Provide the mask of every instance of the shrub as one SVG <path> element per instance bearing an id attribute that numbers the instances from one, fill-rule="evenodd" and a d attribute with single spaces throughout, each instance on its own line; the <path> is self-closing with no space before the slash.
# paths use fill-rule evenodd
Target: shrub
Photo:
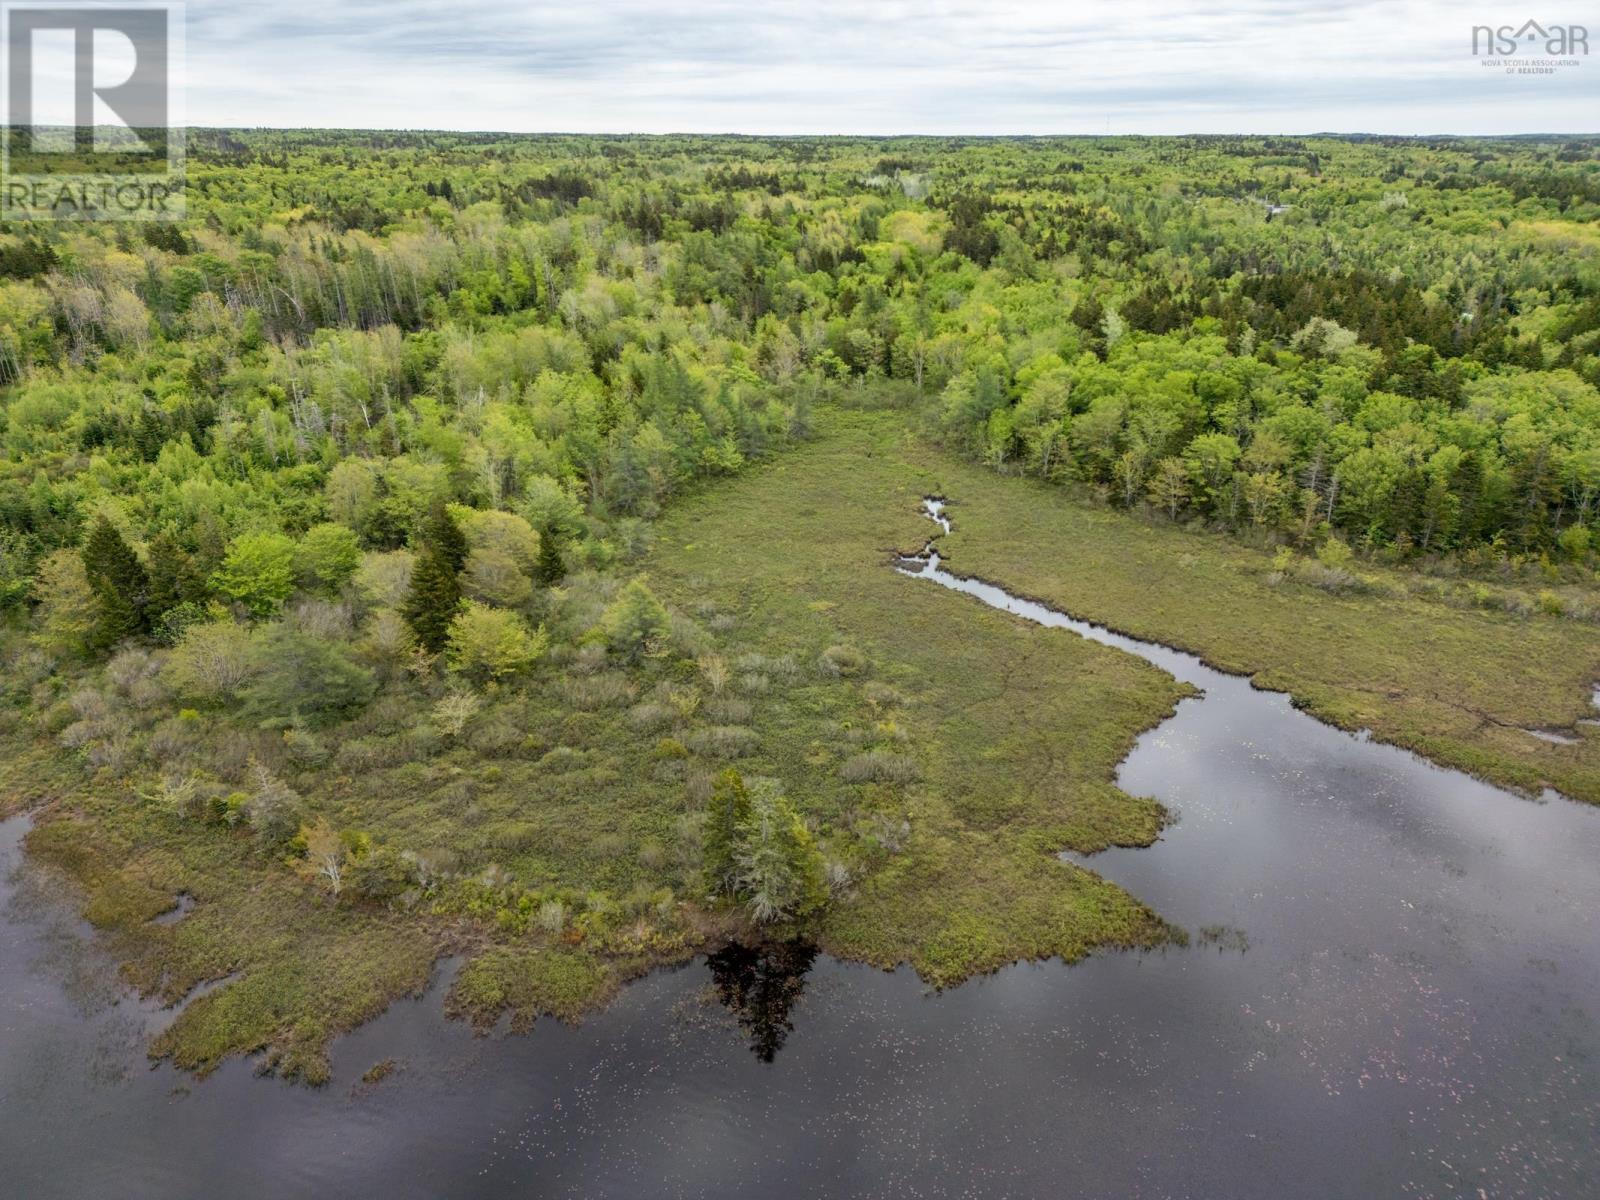
<path id="1" fill-rule="evenodd" d="M 573 653 L 570 662 L 572 671 L 577 675 L 593 674 L 607 668 L 609 661 L 606 649 L 603 645 L 583 645 Z"/>
<path id="2" fill-rule="evenodd" d="M 884 814 L 876 814 L 866 823 L 863 833 L 865 839 L 891 854 L 899 854 L 904 850 L 910 839 L 911 829 L 909 821 L 905 819 L 896 820 Z"/>
<path id="3" fill-rule="evenodd" d="M 1348 544 L 1337 538 L 1328 538 L 1316 551 L 1317 560 L 1325 567 L 1335 571 L 1346 570 L 1353 558 L 1353 552 Z"/>
<path id="4" fill-rule="evenodd" d="M 119 651 L 107 664 L 106 671 L 107 677 L 118 690 L 127 695 L 140 683 L 154 676 L 160 669 L 160 662 L 147 651 L 130 647 Z"/>
<path id="5" fill-rule="evenodd" d="M 388 901 L 399 897 L 415 883 L 415 871 L 412 862 L 390 846 L 378 844 L 346 866 L 344 884 L 349 893 L 360 898 L 375 901 Z"/>
<path id="6" fill-rule="evenodd" d="M 1575 524 L 1562 531 L 1557 540 L 1559 546 L 1565 555 L 1574 562 L 1581 562 L 1585 560 L 1593 543 L 1591 531 L 1585 526 Z"/>
<path id="7" fill-rule="evenodd" d="M 650 589 L 644 577 L 640 576 L 629 582 L 616 599 L 605 611 L 601 624 L 609 647 L 628 661 L 636 661 L 653 650 L 667 634 L 670 624 L 669 614 Z"/>
<path id="8" fill-rule="evenodd" d="M 729 696 L 724 696 L 709 701 L 705 707 L 706 715 L 718 724 L 727 725 L 746 725 L 752 718 L 754 709 L 751 701 Z"/>
<path id="9" fill-rule="evenodd" d="M 213 704 L 227 701 L 257 670 L 250 632 L 230 620 L 189 626 L 167 659 L 162 671 L 170 687 L 180 695 L 204 703 Z"/>
<path id="10" fill-rule="evenodd" d="M 459 737 L 481 707 L 481 699 L 471 691 L 453 691 L 436 702 L 432 711 L 433 720 L 442 732 L 451 737 Z"/>
<path id="11" fill-rule="evenodd" d="M 255 675 L 239 689 L 242 713 L 260 722 L 282 722 L 299 716 L 314 720 L 335 717 L 368 703 L 377 687 L 371 671 L 357 663 L 346 646 L 310 637 L 287 625 L 278 624 L 261 631 L 251 648 L 256 665 Z"/>
<path id="12" fill-rule="evenodd" d="M 1362 582 L 1352 573 L 1342 568 L 1329 566 L 1322 561 L 1320 551 L 1318 561 L 1306 560 L 1297 564 L 1294 570 L 1294 577 L 1298 582 L 1334 593 L 1363 591 Z M 1330 541 L 1329 545 L 1342 544 Z"/>
<path id="13" fill-rule="evenodd" d="M 868 665 L 868 659 L 860 650 L 850 645 L 838 644 L 827 647 L 818 658 L 818 669 L 825 675 L 836 677 L 850 677 L 864 673 Z"/>
<path id="14" fill-rule="evenodd" d="M 668 618 L 668 641 L 673 649 L 679 656 L 692 660 L 705 656 L 712 645 L 711 639 L 700 625 L 682 613 L 670 612 Z"/>
<path id="15" fill-rule="evenodd" d="M 675 720 L 676 714 L 672 708 L 666 705 L 654 702 L 644 702 L 635 705 L 628 711 L 627 718 L 630 725 L 637 730 L 647 732 L 661 728 L 670 724 Z"/>
<path id="16" fill-rule="evenodd" d="M 908 756 L 882 750 L 872 750 L 848 758 L 840 767 L 840 776 L 845 782 L 855 784 L 871 782 L 897 784 L 913 783 L 920 775 L 920 770 L 915 760 Z"/>
<path id="17" fill-rule="evenodd" d="M 560 899 L 552 899 L 544 902 L 539 908 L 537 922 L 542 929 L 551 934 L 560 933 L 566 926 L 569 915 L 567 907 Z"/>
<path id="18" fill-rule="evenodd" d="M 870 681 L 862 686 L 862 694 L 867 703 L 876 708 L 883 708 L 904 705 L 905 697 L 890 685 L 876 681 Z"/>
<path id="19" fill-rule="evenodd" d="M 760 673 L 782 681 L 792 680 L 798 673 L 798 669 L 793 659 L 789 655 L 773 656 L 752 652 L 741 655 L 734 664 L 736 670 L 741 673 Z"/>
<path id="20" fill-rule="evenodd" d="M 734 759 L 752 752 L 760 739 L 755 732 L 747 727 L 733 725 L 708 727 L 689 734 L 688 743 L 691 749 L 703 756 L 720 759 Z"/>
<path id="21" fill-rule="evenodd" d="M 579 711 L 594 711 L 623 704 L 632 699 L 637 689 L 623 674 L 613 672 L 591 676 L 565 679 L 561 682 L 561 692 L 568 705 Z"/>
<path id="22" fill-rule="evenodd" d="M 491 608 L 475 601 L 468 601 L 448 626 L 447 659 L 452 670 L 481 683 L 499 680 L 527 669 L 542 655 L 548 646 L 548 636 L 543 628 L 530 632 L 521 617 L 509 611 Z"/>
<path id="23" fill-rule="evenodd" d="M 661 871 L 669 862 L 669 856 L 666 850 L 658 840 L 648 839 L 640 845 L 637 856 L 639 864 L 644 870 L 654 873 Z"/>
<path id="24" fill-rule="evenodd" d="M 467 734 L 468 744 L 478 753 L 488 756 L 507 756 L 513 753 L 523 740 L 523 729 L 509 713 L 497 712 L 474 724 Z M 486 783 L 500 771 L 499 767 L 486 767 L 479 773 Z"/>

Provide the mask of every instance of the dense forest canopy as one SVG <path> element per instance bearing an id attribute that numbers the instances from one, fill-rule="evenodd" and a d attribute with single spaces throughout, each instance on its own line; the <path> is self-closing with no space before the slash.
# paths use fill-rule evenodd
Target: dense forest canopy
<path id="1" fill-rule="evenodd" d="M 0 238 L 0 438 L 0 599 L 22 607 L 45 557 L 79 543 L 100 508 L 188 584 L 165 597 L 200 604 L 233 538 L 267 530 L 297 538 L 324 520 L 352 529 L 368 551 L 403 547 L 434 500 L 515 511 L 571 499 L 583 510 L 583 552 L 604 555 L 677 486 L 763 455 L 804 428 L 807 404 L 825 388 L 884 379 L 924 397 L 942 434 L 998 467 L 1095 489 L 1116 503 L 1234 526 L 1423 552 L 1475 547 L 1584 561 L 1600 482 L 1600 165 L 1593 142 L 1336 139 L 718 139 L 273 132 L 196 132 L 187 225 L 10 227 Z"/>

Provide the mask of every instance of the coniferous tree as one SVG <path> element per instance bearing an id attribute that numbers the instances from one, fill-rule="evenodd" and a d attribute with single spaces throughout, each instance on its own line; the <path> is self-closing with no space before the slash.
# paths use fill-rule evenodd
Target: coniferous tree
<path id="1" fill-rule="evenodd" d="M 536 567 L 536 572 L 539 582 L 546 586 L 552 586 L 565 577 L 566 569 L 559 541 L 559 534 L 554 525 L 548 525 L 540 532 L 540 543 Z"/>
<path id="2" fill-rule="evenodd" d="M 148 549 L 148 569 L 149 581 L 148 614 L 153 624 L 164 613 L 184 603 L 202 603 L 206 597 L 205 575 L 189 552 L 171 533 L 164 531 L 151 538 Z"/>
<path id="3" fill-rule="evenodd" d="M 424 534 L 422 548 L 412 577 L 410 593 L 405 604 L 405 616 L 421 643 L 430 650 L 440 653 L 448 643 L 450 626 L 456 615 L 462 599 L 460 575 L 468 553 L 468 545 L 464 534 L 444 503 L 440 502 L 434 507 Z"/>
<path id="4" fill-rule="evenodd" d="M 761 780 L 752 790 L 748 800 L 748 815 L 737 825 L 735 857 L 738 892 L 755 921 L 763 924 L 805 915 L 818 909 L 826 902 L 826 890 L 823 859 L 812 835 L 775 781 Z"/>
<path id="5" fill-rule="evenodd" d="M 93 526 L 83 551 L 84 572 L 95 600 L 96 622 L 94 641 L 98 648 L 106 649 L 146 631 L 150 586 L 148 574 L 134 551 L 116 527 L 102 514 Z"/>
<path id="6" fill-rule="evenodd" d="M 703 845 L 703 860 L 706 889 L 714 895 L 731 895 L 736 891 L 738 882 L 737 852 L 740 827 L 750 818 L 750 795 L 739 772 L 731 767 L 722 772 L 715 781 L 708 806 L 708 818 Z"/>

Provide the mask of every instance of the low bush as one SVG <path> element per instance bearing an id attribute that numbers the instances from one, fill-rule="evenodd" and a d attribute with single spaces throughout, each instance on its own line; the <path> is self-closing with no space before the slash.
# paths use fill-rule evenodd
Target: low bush
<path id="1" fill-rule="evenodd" d="M 845 782 L 855 784 L 872 782 L 877 783 L 902 784 L 913 782 L 920 777 L 920 769 L 916 761 L 909 756 L 882 750 L 872 750 L 851 757 L 841 764 L 839 771 L 841 777 Z"/>
<path id="2" fill-rule="evenodd" d="M 752 752 L 758 743 L 758 735 L 747 727 L 735 725 L 720 725 L 700 729 L 691 733 L 688 738 L 689 748 L 699 755 L 722 760 L 729 760 L 741 757 Z"/>

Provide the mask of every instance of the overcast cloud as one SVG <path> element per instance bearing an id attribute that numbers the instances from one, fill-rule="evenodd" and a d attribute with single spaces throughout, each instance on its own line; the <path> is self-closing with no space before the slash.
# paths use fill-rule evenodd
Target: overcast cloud
<path id="1" fill-rule="evenodd" d="M 191 124 L 644 132 L 863 133 L 1110 133 L 1363 131 L 1481 133 L 1594 131 L 1600 124 L 1600 54 L 1550 76 L 1512 76 L 1472 58 L 1473 24 L 1589 23 L 1600 48 L 1600 8 L 1482 7 L 1436 2 L 1315 3 L 1232 0 L 1213 7 L 1166 2 L 948 3 L 651 3 L 644 0 L 503 4 L 477 0 L 190 1 L 188 5 L 188 116 Z"/>

